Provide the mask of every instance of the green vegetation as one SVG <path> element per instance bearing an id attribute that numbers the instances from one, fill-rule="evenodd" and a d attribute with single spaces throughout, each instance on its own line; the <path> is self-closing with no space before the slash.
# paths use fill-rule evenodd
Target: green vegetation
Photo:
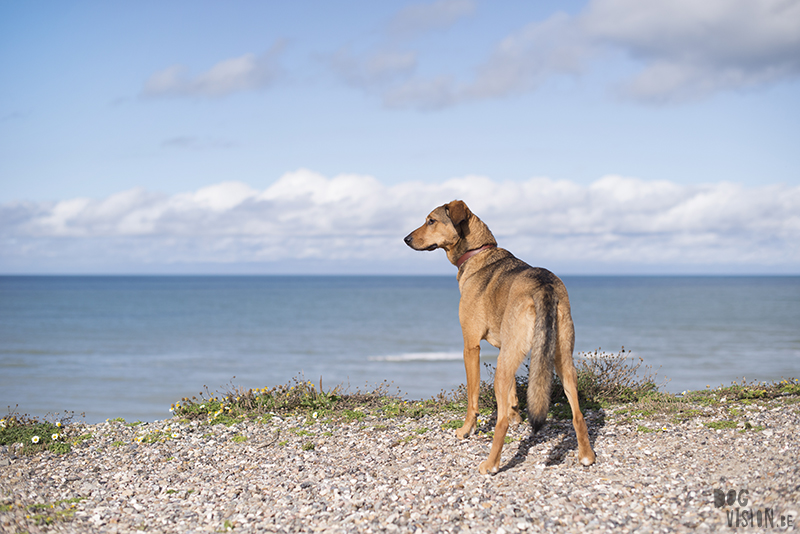
<path id="1" fill-rule="evenodd" d="M 447 429 L 454 430 L 459 429 L 463 424 L 463 420 L 453 419 L 443 424 L 441 427 L 444 430 L 449 430 Z"/>
<path id="2" fill-rule="evenodd" d="M 39 503 L 21 506 L 27 512 L 28 519 L 38 526 L 51 525 L 57 522 L 66 521 L 70 520 L 74 515 L 76 511 L 77 504 L 85 499 L 85 497 L 64 499 L 49 503 Z M 14 502 L 6 504 L 0 504 L 0 512 L 8 512 L 13 510 L 15 506 Z"/>
<path id="3" fill-rule="evenodd" d="M 179 437 L 177 433 L 172 433 L 169 428 L 165 430 L 157 430 L 139 435 L 136 439 L 137 443 L 151 444 L 165 442 Z"/>
<path id="4" fill-rule="evenodd" d="M 21 445 L 21 454 L 28 454 L 47 451 L 57 454 L 64 454 L 71 450 L 72 442 L 71 429 L 67 426 L 74 416 L 73 412 L 66 412 L 61 416 L 51 421 L 42 421 L 37 418 L 19 414 L 12 410 L 8 415 L 0 419 L 0 445 Z"/>
<path id="5" fill-rule="evenodd" d="M 442 393 L 433 399 L 421 401 L 406 401 L 397 393 L 390 393 L 390 384 L 384 382 L 371 391 L 346 392 L 340 385 L 328 391 L 302 378 L 295 378 L 291 383 L 270 388 L 246 389 L 231 386 L 227 392 L 214 394 L 207 390 L 195 397 L 182 399 L 171 407 L 174 416 L 184 421 L 200 421 L 210 424 L 223 424 L 229 426 L 245 420 L 255 420 L 267 422 L 274 416 L 303 415 L 307 417 L 306 425 L 334 422 L 361 422 L 369 415 L 394 418 L 399 417 L 419 418 L 443 411 L 464 411 L 467 399 L 460 399 L 458 390 L 450 395 Z"/>
<path id="6" fill-rule="evenodd" d="M 312 425 L 321 422 L 362 422 L 367 415 L 395 418 L 402 417 L 418 419 L 427 415 L 445 412 L 465 413 L 467 402 L 466 387 L 462 386 L 450 392 L 442 392 L 430 399 L 419 401 L 405 401 L 400 394 L 390 392 L 390 384 L 384 382 L 371 391 L 347 392 L 340 385 L 325 392 L 320 381 L 319 387 L 303 378 L 295 378 L 291 383 L 270 388 L 246 389 L 231 386 L 225 393 L 211 393 L 207 388 L 196 397 L 184 398 L 172 406 L 173 415 L 183 420 L 230 425 L 246 420 L 268 421 L 273 416 L 304 415 L 308 418 L 305 424 Z M 577 359 L 578 389 L 582 409 L 597 409 L 614 404 L 636 402 L 649 396 L 658 394 L 658 388 L 650 375 L 639 377 L 641 361 L 632 365 L 629 353 L 623 350 L 614 356 L 596 352 Z M 488 418 L 496 409 L 492 380 L 493 370 L 489 365 L 489 379 L 481 382 L 479 397 L 480 413 Z M 571 419 L 571 411 L 559 380 L 554 376 L 552 417 L 559 419 Z M 520 411 L 524 418 L 527 392 L 527 376 L 518 376 L 516 384 Z"/>
<path id="7" fill-rule="evenodd" d="M 749 422 L 745 422 L 742 429 L 739 431 L 742 433 L 749 431 L 753 431 L 757 432 L 765 429 L 764 428 L 764 427 L 760 425 L 753 425 Z"/>

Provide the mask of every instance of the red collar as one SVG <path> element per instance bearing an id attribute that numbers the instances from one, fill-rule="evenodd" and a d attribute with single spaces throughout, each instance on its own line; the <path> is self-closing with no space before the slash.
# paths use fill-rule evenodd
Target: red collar
<path id="1" fill-rule="evenodd" d="M 457 260 L 456 263 L 457 268 L 460 268 L 468 259 L 482 251 L 487 249 L 497 247 L 493 244 L 489 244 L 473 250 L 468 251 Z"/>

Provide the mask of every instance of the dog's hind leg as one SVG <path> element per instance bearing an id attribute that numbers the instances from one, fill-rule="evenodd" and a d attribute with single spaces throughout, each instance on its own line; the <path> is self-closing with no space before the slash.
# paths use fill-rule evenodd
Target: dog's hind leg
<path id="1" fill-rule="evenodd" d="M 512 398 L 516 398 L 516 394 L 511 393 L 516 386 L 515 373 L 526 353 L 517 347 L 502 347 L 500 352 L 495 375 L 494 387 L 497 404 L 497 418 L 492 445 L 488 459 L 479 465 L 480 474 L 496 473 L 499 468 L 502 451 L 509 426 L 512 422 L 513 417 L 512 413 L 518 415 L 511 405 Z"/>
<path id="2" fill-rule="evenodd" d="M 556 350 L 555 365 L 556 371 L 561 380 L 572 411 L 573 419 L 573 426 L 575 430 L 578 443 L 578 451 L 579 461 L 585 466 L 593 465 L 596 458 L 589 439 L 587 425 L 580 409 L 577 388 L 577 375 L 572 357 L 572 352 L 574 341 L 574 331 L 570 322 L 565 325 L 561 322 L 558 343 Z"/>
<path id="3" fill-rule="evenodd" d="M 509 423 L 512 428 L 516 428 L 522 421 L 522 418 L 520 414 L 516 383 L 516 377 L 509 391 L 509 413 L 508 411 Z"/>
<path id="4" fill-rule="evenodd" d="M 466 372 L 467 384 L 467 412 L 463 426 L 456 431 L 457 437 L 461 439 L 466 438 L 475 431 L 477 423 L 478 404 L 480 385 L 480 339 L 476 342 L 468 341 L 465 337 L 464 350 L 464 360 Z"/>
<path id="5" fill-rule="evenodd" d="M 592 465 L 595 461 L 595 455 L 591 447 L 586 422 L 580 410 L 578 398 L 576 372 L 574 366 L 570 361 L 570 365 L 562 365 L 562 369 L 558 373 L 563 383 L 565 392 L 571 408 L 573 417 L 573 426 L 575 430 L 578 443 L 578 454 L 580 462 L 586 466 Z"/>

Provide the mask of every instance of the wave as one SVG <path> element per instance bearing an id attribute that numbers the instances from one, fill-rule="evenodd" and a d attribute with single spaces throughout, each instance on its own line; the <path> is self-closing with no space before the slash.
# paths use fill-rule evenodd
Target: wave
<path id="1" fill-rule="evenodd" d="M 368 358 L 369 361 L 400 362 L 421 361 L 447 361 L 462 360 L 463 356 L 463 352 L 416 352 L 412 353 L 407 353 L 382 356 L 373 356 Z"/>

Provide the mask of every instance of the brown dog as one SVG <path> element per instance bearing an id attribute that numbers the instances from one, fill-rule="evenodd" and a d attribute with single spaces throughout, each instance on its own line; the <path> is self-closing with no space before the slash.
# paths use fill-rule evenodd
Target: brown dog
<path id="1" fill-rule="evenodd" d="M 586 424 L 579 406 L 573 358 L 574 330 L 567 291 L 561 280 L 546 269 L 531 267 L 497 245 L 496 241 L 489 229 L 462 201 L 456 200 L 432 210 L 424 224 L 404 239 L 407 245 L 416 250 L 444 249 L 450 262 L 459 267 L 457 276 L 460 292 L 459 315 L 464 341 L 464 359 L 467 377 L 468 408 L 464 424 L 456 433 L 459 438 L 465 438 L 476 429 L 480 376 L 480 341 L 484 339 L 500 349 L 494 383 L 498 412 L 492 447 L 488 459 L 479 465 L 480 473 L 497 473 L 505 437 L 510 423 L 520 423 L 515 376 L 516 371 L 529 352 L 531 357 L 527 402 L 528 412 L 534 432 L 544 423 L 549 407 L 553 368 L 557 372 L 563 384 L 572 412 L 580 462 L 587 466 L 594 463 L 595 455 L 591 447 Z"/>

